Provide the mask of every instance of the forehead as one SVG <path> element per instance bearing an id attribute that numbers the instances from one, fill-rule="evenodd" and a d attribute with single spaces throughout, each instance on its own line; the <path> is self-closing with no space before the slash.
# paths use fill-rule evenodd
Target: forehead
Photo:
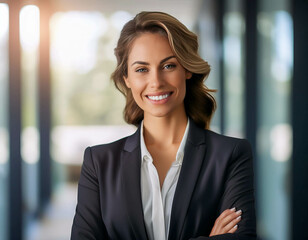
<path id="1" fill-rule="evenodd" d="M 128 57 L 128 62 L 137 61 L 135 60 L 142 61 L 151 61 L 160 60 L 174 54 L 171 48 L 167 37 L 159 33 L 143 33 L 137 37 L 133 42 L 130 48 L 129 54 Z"/>

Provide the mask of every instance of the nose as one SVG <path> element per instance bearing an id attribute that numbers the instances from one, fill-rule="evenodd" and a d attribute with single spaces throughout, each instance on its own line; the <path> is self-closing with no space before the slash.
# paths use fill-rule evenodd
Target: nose
<path id="1" fill-rule="evenodd" d="M 151 71 L 149 82 L 151 88 L 159 88 L 163 86 L 164 84 L 164 80 L 162 75 L 158 70 L 155 70 Z"/>

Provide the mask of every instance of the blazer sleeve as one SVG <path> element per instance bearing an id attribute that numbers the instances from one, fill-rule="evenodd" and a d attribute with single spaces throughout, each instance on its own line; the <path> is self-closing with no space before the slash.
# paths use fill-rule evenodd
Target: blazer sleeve
<path id="1" fill-rule="evenodd" d="M 256 240 L 256 221 L 255 210 L 254 187 L 253 159 L 252 154 L 251 147 L 248 141 L 243 139 L 238 141 L 234 148 L 228 164 L 225 184 L 223 196 L 222 195 L 219 211 L 220 215 L 224 210 L 229 209 L 234 207 L 238 210 L 242 210 L 242 219 L 238 224 L 238 228 L 236 232 L 232 234 L 224 234 L 211 237 L 199 237 L 194 239 L 205 240 L 205 239 L 214 240 Z"/>
<path id="2" fill-rule="evenodd" d="M 89 240 L 108 239 L 108 235 L 104 224 L 101 216 L 99 194 L 99 186 L 96 172 L 95 167 L 93 163 L 92 152 L 89 146 L 85 151 L 83 165 L 82 164 L 81 175 L 79 180 L 78 189 L 78 199 L 75 216 L 74 217 L 71 234 L 71 240 Z"/>

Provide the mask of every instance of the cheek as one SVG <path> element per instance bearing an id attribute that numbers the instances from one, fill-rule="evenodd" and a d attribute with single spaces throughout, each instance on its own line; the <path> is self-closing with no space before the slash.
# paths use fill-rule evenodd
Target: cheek
<path id="1" fill-rule="evenodd" d="M 129 76 L 126 78 L 124 78 L 126 86 L 131 89 L 132 92 L 134 92 L 138 91 L 139 87 L 140 88 L 139 84 L 140 86 L 138 79 L 136 79 L 136 78 L 133 74 L 129 73 L 128 72 Z"/>
<path id="2" fill-rule="evenodd" d="M 134 99 L 138 101 L 138 100 L 141 96 L 143 92 L 144 88 L 143 84 L 139 81 L 133 81 L 135 82 L 130 82 L 130 88 L 132 92 Z"/>

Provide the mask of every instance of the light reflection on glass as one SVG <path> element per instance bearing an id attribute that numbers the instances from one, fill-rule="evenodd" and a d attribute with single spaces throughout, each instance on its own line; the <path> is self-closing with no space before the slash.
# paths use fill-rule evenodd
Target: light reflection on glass
<path id="1" fill-rule="evenodd" d="M 291 80 L 292 71 L 293 63 L 293 53 L 292 46 L 293 48 L 292 27 L 292 19 L 289 13 L 282 11 L 278 11 L 274 17 L 275 25 L 273 33 L 273 39 L 276 43 L 274 51 L 275 51 L 275 57 L 272 64 L 271 69 L 271 73 L 273 77 L 276 81 L 286 82 Z"/>
<path id="2" fill-rule="evenodd" d="M 213 131 L 221 133 L 221 110 L 222 112 L 221 103 L 221 91 L 219 90 L 221 86 L 219 81 L 220 77 L 220 58 L 222 57 L 217 54 L 220 50 L 221 47 L 218 40 L 217 31 L 217 27 L 215 21 L 215 11 L 213 11 L 213 6 L 208 6 L 210 7 L 203 8 L 198 20 L 198 24 L 196 26 L 200 45 L 199 52 L 201 57 L 206 60 L 210 64 L 211 68 L 211 72 L 209 78 L 205 80 L 205 85 L 211 89 L 215 89 L 219 91 L 213 94 L 216 100 L 218 108 L 216 110 L 211 123 L 210 127 Z"/>
<path id="3" fill-rule="evenodd" d="M 79 156 L 82 156 L 85 148 L 90 145 L 94 145 L 98 143 L 103 144 L 111 142 L 134 133 L 137 129 L 131 125 L 118 125 L 116 126 L 58 126 L 53 128 L 52 135 L 53 148 L 52 155 L 54 160 L 59 163 L 63 164 L 80 166 L 82 163 L 82 158 Z"/>
<path id="4" fill-rule="evenodd" d="M 20 12 L 20 39 L 23 50 L 30 51 L 37 48 L 39 43 L 39 28 L 40 20 L 39 22 L 40 16 L 39 9 L 37 6 L 33 5 L 27 5 L 22 8 Z"/>
<path id="5" fill-rule="evenodd" d="M 111 141 L 132 133 L 135 129 L 130 126 L 124 124 L 122 113 L 124 106 L 124 99 L 111 82 L 110 76 L 116 65 L 116 60 L 114 54 L 114 49 L 122 26 L 132 17 L 130 13 L 123 11 L 117 11 L 107 16 L 100 12 L 70 11 L 68 12 L 58 12 L 53 15 L 51 19 L 51 63 L 53 80 L 53 119 L 55 119 L 54 127 L 52 130 L 52 157 L 56 164 L 63 164 L 67 166 L 77 166 L 81 164 L 83 151 L 86 146 L 99 142 L 102 143 Z"/>
<path id="6" fill-rule="evenodd" d="M 272 39 L 273 43 L 272 53 L 273 57 L 271 64 L 270 72 L 273 78 L 274 79 L 279 82 L 283 82 L 290 81 L 292 76 L 293 60 L 293 48 L 292 17 L 288 12 L 284 11 L 278 11 L 274 13 L 269 13 L 261 12 L 258 17 L 258 32 L 268 39 Z"/>
<path id="7" fill-rule="evenodd" d="M 9 171 L 8 167 L 9 153 L 9 145 L 8 122 L 8 68 L 9 68 L 8 61 L 9 61 L 8 54 L 8 44 L 9 12 L 8 4 L 0 3 L 0 239 L 7 239 L 8 231 L 8 211 L 8 189 L 9 181 L 8 183 Z"/>
<path id="8" fill-rule="evenodd" d="M 22 174 L 22 198 L 24 211 L 23 214 L 23 223 L 24 230 L 23 235 L 25 239 L 32 239 L 28 235 L 39 207 L 39 173 L 39 163 L 40 148 L 38 118 L 38 86 L 39 80 L 38 76 L 39 70 L 39 55 L 40 33 L 40 11 L 38 7 L 34 5 L 25 5 L 20 11 L 20 33 L 21 55 L 21 121 L 22 125 L 21 140 Z"/>
<path id="9" fill-rule="evenodd" d="M 112 14 L 111 18 L 111 22 L 114 27 L 116 27 L 120 32 L 123 27 L 125 23 L 132 19 L 133 16 L 129 13 L 125 11 L 118 11 L 113 14 Z"/>
<path id="10" fill-rule="evenodd" d="M 238 10 L 239 11 L 232 11 L 225 14 L 224 19 L 224 37 L 223 41 L 224 53 L 225 98 L 224 100 L 225 106 L 225 134 L 238 137 L 244 137 L 244 90 L 243 70 L 244 66 L 243 55 L 243 39 L 245 27 L 244 21 L 242 13 Z"/>
<path id="11" fill-rule="evenodd" d="M 8 133 L 7 129 L 2 126 L 0 128 L 0 161 L 0 167 L 2 164 L 6 164 L 8 161 L 9 154 L 8 149 Z M 2 84 L 1 86 L 3 86 Z M 1 176 L 1 172 L 0 174 Z"/>
<path id="12" fill-rule="evenodd" d="M 0 3 L 0 27 L 1 25 L 0 32 L 0 44 L 3 44 L 3 42 L 7 41 L 8 35 L 8 28 L 9 16 L 8 5 L 6 4 Z"/>
<path id="13" fill-rule="evenodd" d="M 22 146 L 21 153 L 25 162 L 29 164 L 34 164 L 38 162 L 39 158 L 39 148 L 38 150 L 39 142 L 39 133 L 37 127 L 29 126 L 23 130 L 22 137 Z"/>
<path id="14" fill-rule="evenodd" d="M 270 149 L 271 156 L 274 161 L 283 162 L 290 160 L 291 155 L 292 151 L 292 129 L 290 124 L 277 124 L 272 128 L 270 132 L 271 150 Z"/>
<path id="15" fill-rule="evenodd" d="M 97 54 L 99 45 L 97 40 L 100 36 L 104 35 L 108 28 L 108 24 L 103 14 L 98 12 L 83 12 L 73 11 L 64 13 L 60 12 L 54 14 L 51 20 L 51 57 L 54 67 L 65 70 L 66 69 L 75 71 L 81 74 L 86 73 L 93 69 L 97 61 Z"/>
<path id="16" fill-rule="evenodd" d="M 106 16 L 99 12 L 68 11 L 70 12 L 58 12 L 53 15 L 50 22 L 51 42 L 51 70 L 53 86 L 52 93 L 53 117 L 54 125 L 96 125 L 107 124 L 112 125 L 124 123 L 122 116 L 125 100 L 121 94 L 115 89 L 114 84 L 110 80 L 110 76 L 116 65 L 116 59 L 114 55 L 114 50 L 119 34 L 119 30 L 115 27 L 112 19 L 116 16 L 128 17 L 128 14 L 124 12 L 119 12 Z"/>
<path id="17" fill-rule="evenodd" d="M 260 5 L 261 11 L 257 16 L 258 45 L 258 113 L 257 158 L 258 202 L 258 234 L 261 239 L 287 240 L 290 232 L 290 188 L 288 184 L 290 181 L 290 163 L 292 152 L 292 132 L 290 115 L 291 87 L 293 60 L 293 29 L 292 18 L 287 9 L 281 10 L 286 2 L 285 0 L 279 0 L 268 9 L 268 1 L 263 0 Z M 277 8 L 276 12 L 272 7 Z"/>
<path id="18" fill-rule="evenodd" d="M 39 8 L 34 5 L 25 5 L 20 12 L 20 31 L 21 53 L 22 65 L 21 63 L 22 75 L 22 123 L 23 127 L 21 136 L 22 140 L 21 147 L 22 160 L 29 164 L 34 164 L 38 162 L 39 141 L 35 141 L 36 138 L 34 132 L 38 132 L 37 114 L 37 109 L 38 67 L 38 51 L 40 35 L 40 15 Z M 35 131 L 31 131 L 34 127 Z M 34 154 L 27 154 L 32 152 Z"/>

